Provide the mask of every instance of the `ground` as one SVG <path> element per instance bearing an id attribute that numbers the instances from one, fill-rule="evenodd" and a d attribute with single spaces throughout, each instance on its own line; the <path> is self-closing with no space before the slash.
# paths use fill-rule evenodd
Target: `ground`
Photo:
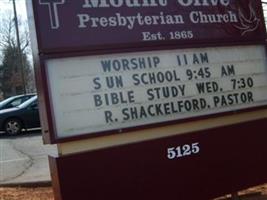
<path id="1" fill-rule="evenodd" d="M 33 188 L 13 187 L 11 188 L 8 187 L 4 188 L 0 188 L 0 200 L 54 200 L 54 199 L 51 187 L 41 187 Z"/>
<path id="2" fill-rule="evenodd" d="M 26 187 L 27 188 L 19 187 L 8 187 L 2 188 L 0 186 L 0 200 L 54 200 L 53 195 L 52 188 L 50 187 L 35 187 L 37 188 L 30 187 L 32 188 Z M 238 192 L 240 196 L 239 200 L 267 200 L 267 184 L 259 186 L 243 191 Z M 217 200 L 224 200 L 230 197 L 228 194 L 227 196 L 216 199 Z"/>

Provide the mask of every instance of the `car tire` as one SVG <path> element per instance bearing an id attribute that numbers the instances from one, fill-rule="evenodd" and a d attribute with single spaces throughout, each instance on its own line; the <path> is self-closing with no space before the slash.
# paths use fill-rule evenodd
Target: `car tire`
<path id="1" fill-rule="evenodd" d="M 5 123 L 5 132 L 10 135 L 16 135 L 20 133 L 21 133 L 22 127 L 22 123 L 19 119 L 13 118 L 8 119 Z"/>

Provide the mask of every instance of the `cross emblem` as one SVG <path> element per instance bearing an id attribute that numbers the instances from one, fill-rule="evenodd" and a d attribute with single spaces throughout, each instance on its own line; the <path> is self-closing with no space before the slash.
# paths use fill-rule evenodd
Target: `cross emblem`
<path id="1" fill-rule="evenodd" d="M 58 14 L 58 10 L 57 6 L 61 4 L 64 4 L 65 2 L 65 0 L 39 0 L 39 4 L 42 5 L 47 5 L 49 10 L 50 22 L 52 30 L 53 29 L 58 29 L 60 27 Z"/>

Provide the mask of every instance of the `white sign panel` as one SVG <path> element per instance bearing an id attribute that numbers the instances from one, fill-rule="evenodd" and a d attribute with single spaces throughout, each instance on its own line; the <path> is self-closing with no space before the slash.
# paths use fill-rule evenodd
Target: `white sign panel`
<path id="1" fill-rule="evenodd" d="M 245 46 L 168 50 L 160 51 L 77 57 L 47 60 L 45 64 L 47 69 L 53 115 L 57 136 L 61 138 L 105 131 L 114 130 L 182 119 L 236 110 L 264 105 L 267 105 L 267 78 L 266 55 L 264 45 Z"/>

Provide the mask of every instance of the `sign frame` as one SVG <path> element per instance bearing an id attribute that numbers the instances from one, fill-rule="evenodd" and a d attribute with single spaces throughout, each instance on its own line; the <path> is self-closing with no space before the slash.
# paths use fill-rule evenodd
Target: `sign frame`
<path id="1" fill-rule="evenodd" d="M 219 113 L 215 113 L 201 116 L 196 116 L 183 119 L 179 119 L 168 121 L 143 125 L 139 125 L 134 127 L 121 128 L 117 129 L 113 129 L 105 131 L 97 131 L 93 133 L 81 134 L 83 135 L 70 136 L 63 138 L 57 136 L 55 129 L 55 118 L 53 114 L 54 110 L 51 101 L 50 90 L 48 80 L 47 70 L 45 65 L 45 61 L 50 59 L 59 58 L 66 58 L 66 56 L 57 56 L 59 55 L 54 56 L 48 55 L 50 56 L 41 56 L 40 62 L 40 66 L 39 70 L 41 70 L 41 82 L 44 83 L 43 90 L 44 95 L 45 99 L 44 102 L 46 107 L 40 108 L 43 110 L 42 113 L 45 113 L 45 116 L 47 124 L 43 125 L 44 130 L 44 138 L 46 143 L 56 144 L 57 143 L 61 143 L 80 140 L 112 135 L 115 134 L 120 134 L 146 129 L 158 127 L 162 127 L 170 125 L 186 123 L 187 122 L 192 122 L 206 119 L 210 118 L 227 116 L 235 114 L 255 111 L 267 108 L 267 105 L 257 106 L 229 111 L 223 111 Z M 68 56 L 68 57 L 79 56 L 87 56 L 89 53 L 85 53 L 79 54 L 75 53 Z M 227 46 L 232 46 L 232 43 Z M 98 53 L 93 55 L 99 55 Z M 244 45 L 239 45 L 242 46 Z"/>
<path id="2" fill-rule="evenodd" d="M 49 79 L 45 65 L 46 60 L 58 58 L 64 58 L 80 56 L 89 56 L 122 53 L 127 53 L 139 51 L 148 51 L 165 50 L 195 48 L 209 47 L 232 46 L 238 45 L 240 46 L 254 44 L 266 45 L 265 40 L 251 41 L 242 41 L 241 45 L 239 41 L 229 41 L 222 43 L 219 41 L 208 42 L 210 41 L 201 41 L 199 45 L 187 43 L 182 43 L 177 46 L 177 43 L 164 43 L 158 42 L 145 45 L 145 46 L 138 43 L 134 45 L 120 45 L 116 46 L 112 45 L 111 46 L 107 45 L 102 47 L 89 47 L 78 49 L 74 48 L 68 49 L 61 49 L 63 48 L 49 50 L 38 47 L 40 43 L 40 34 L 36 28 L 37 24 L 34 21 L 38 14 L 32 10 L 34 6 L 31 1 L 27 1 L 27 5 L 29 13 L 30 29 L 32 30 L 31 39 L 33 47 L 33 53 L 35 62 L 35 66 L 40 106 L 41 119 L 43 130 L 43 136 L 45 143 L 52 144 L 81 140 L 91 138 L 124 133 L 143 129 L 147 129 L 155 127 L 161 127 L 174 124 L 195 121 L 215 117 L 220 117 L 240 113 L 253 111 L 267 108 L 267 106 L 260 106 L 251 108 L 247 108 L 236 111 L 236 110 L 202 116 L 198 116 L 185 119 L 180 119 L 166 122 L 162 122 L 155 124 L 142 125 L 137 127 L 132 127 L 105 131 L 61 138 L 56 135 L 55 128 L 55 122 L 53 114 L 53 107 L 51 101 L 50 90 L 48 84 L 48 79 Z M 263 18 L 263 13 L 261 9 L 260 17 Z M 266 30 L 264 26 L 265 34 Z M 40 49 L 40 52 L 37 50 Z"/>

